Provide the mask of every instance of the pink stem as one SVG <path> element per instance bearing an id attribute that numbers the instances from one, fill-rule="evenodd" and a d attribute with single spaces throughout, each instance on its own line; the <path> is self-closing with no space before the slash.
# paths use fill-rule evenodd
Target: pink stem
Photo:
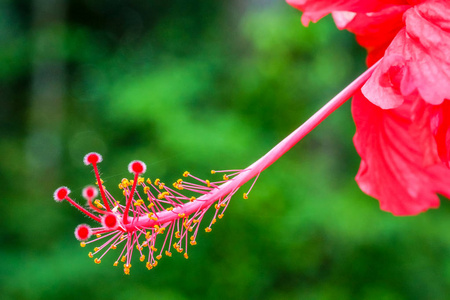
<path id="1" fill-rule="evenodd" d="M 125 209 L 123 215 L 123 222 L 124 224 L 128 224 L 128 214 L 129 210 L 133 197 L 136 187 L 138 179 L 139 173 L 135 173 L 132 188 L 128 197 Z"/>
<path id="2" fill-rule="evenodd" d="M 70 198 L 71 197 L 66 196 L 64 199 L 66 200 L 74 206 L 79 210 L 89 217 L 96 221 L 100 223 L 101 221 L 102 220 L 98 217 L 94 215 L 82 207 L 77 203 Z"/>
<path id="3" fill-rule="evenodd" d="M 101 180 L 97 166 L 97 163 L 92 163 L 99 188 L 103 202 L 104 202 L 104 207 L 105 205 L 106 210 L 110 212 L 111 210 L 107 201 Z"/>
<path id="4" fill-rule="evenodd" d="M 379 63 L 379 61 L 368 69 L 312 116 L 298 128 L 273 148 L 270 151 L 231 180 L 223 184 L 198 198 L 196 201 L 187 203 L 176 209 L 176 215 L 171 211 L 163 211 L 156 214 L 158 221 L 150 220 L 147 216 L 143 216 L 125 225 L 127 229 L 132 230 L 136 227 L 150 227 L 172 221 L 179 213 L 183 213 L 187 216 L 209 206 L 216 201 L 232 192 L 245 183 L 262 172 L 290 149 L 340 106 L 344 103 L 358 91 L 370 77 Z"/>

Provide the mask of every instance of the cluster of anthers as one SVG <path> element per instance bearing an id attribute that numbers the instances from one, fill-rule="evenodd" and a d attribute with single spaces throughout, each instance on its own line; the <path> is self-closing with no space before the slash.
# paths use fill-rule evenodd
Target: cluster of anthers
<path id="1" fill-rule="evenodd" d="M 124 205 L 117 201 L 106 188 L 101 180 L 97 164 L 102 161 L 102 155 L 92 152 L 84 156 L 84 163 L 93 167 L 97 181 L 98 189 L 94 186 L 88 186 L 83 189 L 82 194 L 87 201 L 87 208 L 83 207 L 69 197 L 70 191 L 67 187 L 60 187 L 54 193 L 54 199 L 58 202 L 66 200 L 83 213 L 98 223 L 98 227 L 91 227 L 86 224 L 78 225 L 75 230 L 75 236 L 80 242 L 81 247 L 94 243 L 102 243 L 89 252 L 89 257 L 94 258 L 94 262 L 99 264 L 104 256 L 110 251 L 122 247 L 121 251 L 113 265 L 118 266 L 120 260 L 124 265 L 124 273 L 129 275 L 131 266 L 133 252 L 135 248 L 139 254 L 139 261 L 144 262 L 149 270 L 156 266 L 163 255 L 172 256 L 171 248 L 182 254 L 188 259 L 188 245 L 196 245 L 196 240 L 200 225 L 205 214 L 210 207 L 214 207 L 215 213 L 205 231 L 210 233 L 212 224 L 223 217 L 231 198 L 241 184 L 230 184 L 232 179 L 245 172 L 246 170 L 211 171 L 212 174 L 223 173 L 221 181 L 202 180 L 185 171 L 182 176 L 196 182 L 190 182 L 180 179 L 173 183 L 173 188 L 167 186 L 159 179 L 152 180 L 141 176 L 146 170 L 146 165 L 141 161 L 132 161 L 128 166 L 129 172 L 135 175 L 131 180 L 124 178 L 118 185 L 119 189 L 123 190 L 125 201 Z M 182 195 L 182 190 L 189 191 L 192 196 Z M 248 192 L 242 196 L 246 198 L 254 183 Z M 99 190 L 101 199 L 96 199 Z"/>

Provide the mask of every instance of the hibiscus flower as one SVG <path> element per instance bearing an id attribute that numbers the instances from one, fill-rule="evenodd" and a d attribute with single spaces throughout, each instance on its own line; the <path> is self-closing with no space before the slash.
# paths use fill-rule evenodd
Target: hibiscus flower
<path id="1" fill-rule="evenodd" d="M 369 67 L 379 61 L 371 77 L 353 97 L 352 112 L 357 129 L 354 139 L 355 146 L 362 159 L 356 180 L 362 191 L 379 200 L 381 209 L 391 212 L 395 215 L 413 215 L 439 206 L 438 193 L 450 197 L 450 2 L 441 0 L 371 0 L 367 1 L 345 0 L 286 0 L 289 4 L 304 12 L 302 16 L 302 22 L 306 27 L 310 21 L 315 22 L 331 12 L 338 29 L 346 29 L 355 34 L 357 42 L 368 50 L 367 63 Z"/>

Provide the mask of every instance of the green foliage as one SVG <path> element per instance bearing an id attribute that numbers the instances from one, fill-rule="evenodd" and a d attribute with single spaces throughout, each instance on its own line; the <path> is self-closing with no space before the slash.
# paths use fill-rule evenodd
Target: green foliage
<path id="1" fill-rule="evenodd" d="M 349 33 L 338 31 L 329 17 L 306 28 L 301 26 L 299 13 L 284 3 L 269 3 L 260 8 L 257 1 L 198 1 L 181 1 L 66 1 L 66 15 L 58 22 L 33 22 L 34 11 L 26 1 L 3 1 L 0 7 L 0 95 L 2 99 L 0 152 L 0 177 L 3 183 L 0 207 L 2 213 L 0 287 L 2 299 L 269 299 L 445 299 L 450 292 L 450 239 L 446 233 L 450 225 L 450 204 L 444 199 L 441 208 L 415 217 L 399 218 L 379 210 L 377 202 L 361 192 L 353 179 L 360 162 L 351 141 L 354 130 L 348 103 L 335 113 L 297 146 L 262 174 L 246 201 L 237 193 L 223 219 L 214 224 L 212 233 L 200 232 L 197 245 L 190 248 L 188 261 L 180 255 L 162 259 L 157 268 L 149 271 L 135 258 L 130 277 L 112 265 L 118 253 L 108 254 L 98 266 L 87 256 L 88 249 L 79 247 L 72 233 L 78 223 L 90 222 L 65 203 L 58 205 L 51 198 L 57 186 L 68 185 L 79 201 L 82 187 L 95 181 L 93 173 L 81 163 L 84 153 L 96 150 L 104 155 L 104 162 L 100 165 L 106 185 L 112 190 L 122 178 L 129 175 L 125 168 L 130 160 L 139 159 L 148 163 L 148 176 L 170 183 L 180 177 L 185 169 L 207 178 L 211 169 L 245 168 L 298 126 L 364 69 L 364 54 Z M 63 82 L 63 93 L 48 103 L 44 100 L 58 94 L 54 82 Z M 57 77 L 51 70 L 55 64 L 63 64 L 64 77 Z M 40 64 L 50 68 L 39 77 L 34 73 Z M 45 43 L 56 37 L 63 41 L 57 48 Z M 44 93 L 48 97 L 36 98 L 37 93 Z"/>

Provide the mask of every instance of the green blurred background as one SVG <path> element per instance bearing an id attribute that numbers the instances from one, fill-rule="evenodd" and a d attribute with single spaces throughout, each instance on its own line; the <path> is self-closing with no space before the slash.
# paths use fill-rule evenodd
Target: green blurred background
<path id="1" fill-rule="evenodd" d="M 307 28 L 302 27 L 299 13 L 283 1 L 257 0 L 248 1 L 72 0 L 0 0 L 0 7 L 0 174 L 1 178 L 0 225 L 0 299 L 376 299 L 446 299 L 450 292 L 450 204 L 444 200 L 440 208 L 415 217 L 396 217 L 379 210 L 377 201 L 363 194 L 353 180 L 358 168 L 359 158 L 352 145 L 352 137 L 355 130 L 348 102 L 288 153 L 262 174 L 248 200 L 236 195 L 222 220 L 213 226 L 212 233 L 199 232 L 198 246 L 190 247 L 188 261 L 176 252 L 172 258 L 163 258 L 157 268 L 148 271 L 143 263 L 135 261 L 129 277 L 112 265 L 116 255 L 107 255 L 98 266 L 86 254 L 91 249 L 81 248 L 72 234 L 76 224 L 90 222 L 67 203 L 57 204 L 52 199 L 53 190 L 66 184 L 79 201 L 82 187 L 95 181 L 92 171 L 81 162 L 85 153 L 92 151 L 102 152 L 104 160 L 100 167 L 106 184 L 117 197 L 121 192 L 113 188 L 126 175 L 128 162 L 137 158 L 148 163 L 147 176 L 173 182 L 186 170 L 207 178 L 211 169 L 245 168 L 292 131 L 365 69 L 364 54 L 350 33 L 338 31 L 329 17 Z"/>

